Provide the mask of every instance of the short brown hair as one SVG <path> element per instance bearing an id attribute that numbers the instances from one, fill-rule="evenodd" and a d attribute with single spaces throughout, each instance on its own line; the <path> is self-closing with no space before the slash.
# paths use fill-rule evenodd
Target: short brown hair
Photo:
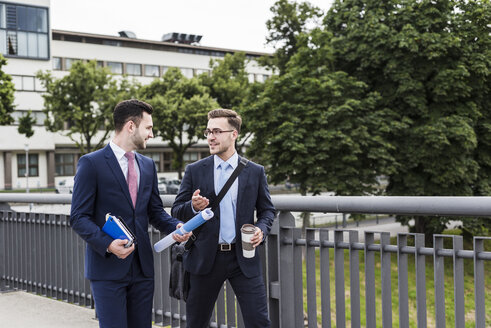
<path id="1" fill-rule="evenodd" d="M 240 133 L 240 129 L 242 122 L 240 115 L 238 115 L 235 111 L 228 109 L 224 109 L 218 108 L 220 109 L 215 109 L 210 111 L 208 114 L 208 119 L 219 118 L 223 117 L 227 118 L 229 125 L 233 127 L 239 133 Z"/>
<path id="2" fill-rule="evenodd" d="M 126 123 L 131 120 L 138 127 L 140 123 L 143 116 L 143 112 L 146 112 L 151 115 L 153 111 L 152 105 L 136 99 L 130 99 L 128 100 L 124 100 L 118 103 L 115 107 L 113 113 L 113 120 L 116 132 L 121 131 Z"/>

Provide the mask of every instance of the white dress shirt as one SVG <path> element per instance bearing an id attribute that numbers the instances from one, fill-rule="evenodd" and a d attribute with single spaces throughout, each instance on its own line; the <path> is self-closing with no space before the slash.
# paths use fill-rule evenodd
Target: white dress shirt
<path id="1" fill-rule="evenodd" d="M 111 140 L 109 144 L 121 168 L 125 178 L 127 181 L 128 171 L 128 160 L 125 155 L 126 152 Z M 135 155 L 135 167 L 137 175 L 137 185 L 139 189 L 140 177 L 140 172 L 138 164 L 138 162 Z M 135 153 L 134 150 L 133 153 Z"/>

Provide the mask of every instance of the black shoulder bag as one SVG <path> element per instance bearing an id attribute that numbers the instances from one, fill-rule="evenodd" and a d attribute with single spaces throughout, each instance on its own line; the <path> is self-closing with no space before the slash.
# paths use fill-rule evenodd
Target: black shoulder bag
<path id="1" fill-rule="evenodd" d="M 193 231 L 193 234 L 187 242 L 183 244 L 174 244 L 171 248 L 171 266 L 169 286 L 169 292 L 170 296 L 180 300 L 187 300 L 189 289 L 189 272 L 185 271 L 182 261 L 183 257 L 183 254 L 191 248 L 198 236 L 203 226 L 201 226 Z M 220 191 L 217 197 L 210 206 L 213 212 L 215 211 L 221 201 L 242 170 L 247 164 L 250 161 L 243 157 L 241 157 L 238 165 Z"/>

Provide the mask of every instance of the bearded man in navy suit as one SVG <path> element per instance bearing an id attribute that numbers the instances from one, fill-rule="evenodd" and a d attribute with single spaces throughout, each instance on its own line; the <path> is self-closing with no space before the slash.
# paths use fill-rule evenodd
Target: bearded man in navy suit
<path id="1" fill-rule="evenodd" d="M 270 327 L 270 322 L 267 309 L 266 292 L 261 272 L 261 265 L 258 251 L 252 259 L 243 257 L 240 228 L 244 224 L 255 224 L 256 230 L 251 242 L 255 248 L 262 243 L 269 232 L 275 216 L 275 210 L 270 197 L 264 167 L 249 161 L 215 210 L 215 216 L 205 223 L 194 244 L 184 256 L 184 267 L 190 274 L 190 284 L 186 307 L 187 327 L 195 328 L 208 327 L 215 301 L 225 280 L 229 280 L 238 300 L 246 327 Z M 208 113 L 208 124 L 204 134 L 207 138 L 211 156 L 187 166 L 180 189 L 172 208 L 172 215 L 184 221 L 193 217 L 197 211 L 205 209 L 217 196 L 224 182 L 237 166 L 240 159 L 235 148 L 235 142 L 240 132 L 241 118 L 235 111 L 224 109 L 216 109 Z M 257 219 L 254 223 L 254 210 L 257 214 Z"/>
<path id="2" fill-rule="evenodd" d="M 156 168 L 154 161 L 135 152 L 136 149 L 145 149 L 148 139 L 153 137 L 152 128 L 153 124 L 151 115 L 154 109 L 147 103 L 133 99 L 124 101 L 116 105 L 113 115 L 115 130 L 115 136 L 105 148 L 83 156 L 79 160 L 76 174 L 72 200 L 70 223 L 75 232 L 87 243 L 85 263 L 85 275 L 90 281 L 100 327 L 137 328 L 150 328 L 152 323 L 152 305 L 154 289 L 154 274 L 153 255 L 148 233 L 148 223 L 164 233 L 171 233 L 183 223 L 165 213 L 162 201 L 159 195 Z M 106 213 L 121 217 L 136 237 L 136 242 L 129 247 L 125 247 L 127 240 L 113 239 L 101 230 L 105 222 Z M 174 233 L 174 240 L 185 241 L 191 235 L 180 236 Z"/>

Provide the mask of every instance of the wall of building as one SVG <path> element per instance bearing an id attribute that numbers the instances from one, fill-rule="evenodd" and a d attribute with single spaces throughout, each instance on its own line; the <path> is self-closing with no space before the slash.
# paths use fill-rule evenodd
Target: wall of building
<path id="1" fill-rule="evenodd" d="M 12 76 L 15 87 L 15 111 L 12 115 L 16 120 L 31 109 L 37 121 L 34 137 L 28 138 L 18 133 L 16 124 L 0 127 L 0 189 L 26 188 L 26 178 L 18 176 L 17 154 L 25 154 L 26 144 L 29 149 L 29 154 L 38 154 L 38 177 L 28 177 L 29 188 L 40 188 L 53 187 L 62 180 L 71 177 L 64 175 L 57 176 L 55 159 L 57 154 L 69 154 L 78 160 L 80 152 L 72 140 L 59 132 L 53 133 L 46 131 L 44 124 L 44 102 L 42 95 L 44 89 L 39 80 L 35 79 L 36 72 L 51 70 L 54 77 L 60 78 L 69 73 L 65 66 L 67 59 L 95 60 L 100 61 L 105 65 L 109 62 L 116 62 L 141 65 L 142 76 L 129 76 L 144 84 L 151 83 L 156 77 L 144 76 L 145 65 L 159 65 L 159 77 L 170 67 L 178 67 L 187 78 L 210 70 L 209 65 L 210 59 L 220 59 L 226 53 L 234 52 L 232 50 L 183 46 L 180 50 L 174 45 L 165 45 L 169 51 L 149 49 L 163 47 L 162 43 L 158 41 L 138 40 L 130 41 L 135 43 L 128 47 L 116 46 L 121 38 L 114 36 L 104 36 L 73 32 L 51 31 L 51 20 L 48 17 L 49 58 L 17 58 L 9 56 L 3 70 Z M 170 161 L 167 156 L 170 151 L 166 143 L 159 138 L 148 141 L 148 148 L 143 153 L 153 154 L 159 158 L 159 177 L 175 178 L 178 174 L 169 171 Z M 246 65 L 250 81 L 262 81 L 270 72 L 251 61 Z M 53 40 L 53 35 L 65 35 L 77 38 L 105 38 L 114 45 L 75 42 L 62 39 Z M 197 145 L 193 146 L 188 161 L 195 160 L 207 156 L 208 148 L 205 140 L 201 140 Z M 38 7 L 50 7 L 50 0 L 24 0 L 12 1 L 0 0 L 0 3 L 11 3 L 17 5 L 30 5 Z M 53 65 L 59 58 L 62 65 L 56 69 Z"/>

